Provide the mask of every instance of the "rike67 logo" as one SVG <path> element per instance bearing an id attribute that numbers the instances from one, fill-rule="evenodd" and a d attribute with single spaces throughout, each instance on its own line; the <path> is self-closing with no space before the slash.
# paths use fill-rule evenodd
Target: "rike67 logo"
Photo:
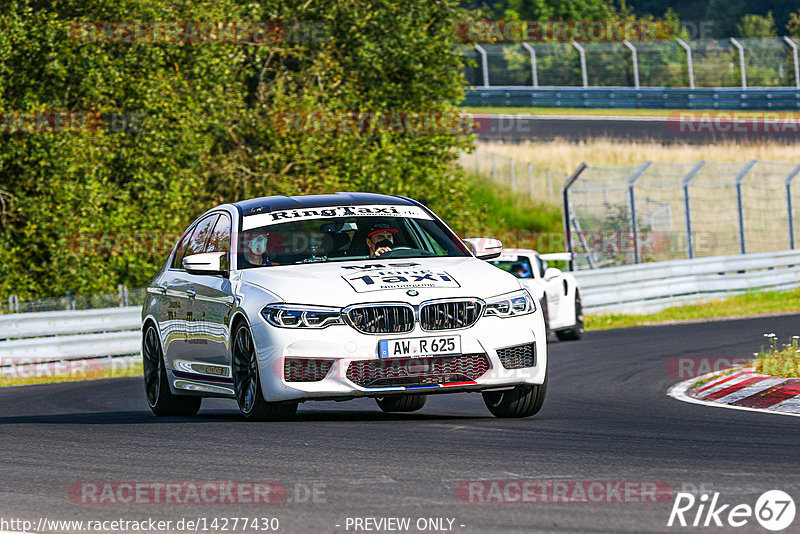
<path id="1" fill-rule="evenodd" d="M 737 528 L 750 524 L 754 518 L 762 528 L 772 531 L 781 531 L 790 526 L 794 520 L 796 511 L 794 502 L 791 496 L 780 490 L 771 490 L 764 493 L 756 500 L 755 505 L 722 503 L 718 491 L 711 495 L 704 493 L 697 497 L 690 493 L 677 493 L 667 524 L 668 527 L 676 526 L 685 527 L 732 527 Z"/>

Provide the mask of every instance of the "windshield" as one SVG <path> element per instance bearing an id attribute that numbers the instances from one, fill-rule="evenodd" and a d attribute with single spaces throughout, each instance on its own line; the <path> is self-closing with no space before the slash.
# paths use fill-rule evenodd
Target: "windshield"
<path id="1" fill-rule="evenodd" d="M 459 239 L 449 233 L 444 226 L 419 207 L 413 206 L 353 206 L 270 212 L 245 217 L 237 249 L 239 269 L 309 263 L 376 259 L 463 256 L 470 255 Z"/>
<path id="2" fill-rule="evenodd" d="M 490 260 L 489 263 L 512 274 L 518 278 L 532 278 L 534 277 L 530 262 L 528 258 L 520 256 L 513 260 Z"/>

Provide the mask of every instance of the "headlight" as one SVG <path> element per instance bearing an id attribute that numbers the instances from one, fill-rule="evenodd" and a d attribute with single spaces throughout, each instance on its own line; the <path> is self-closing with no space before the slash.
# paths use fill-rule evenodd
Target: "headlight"
<path id="1" fill-rule="evenodd" d="M 266 321 L 272 325 L 277 327 L 292 328 L 324 328 L 331 325 L 344 324 L 341 316 L 341 312 L 340 308 L 304 305 L 280 304 L 273 304 L 265 307 L 261 312 Z"/>
<path id="2" fill-rule="evenodd" d="M 508 317 L 518 316 L 532 313 L 536 311 L 536 306 L 535 301 L 526 289 L 492 298 L 487 300 L 484 316 Z"/>

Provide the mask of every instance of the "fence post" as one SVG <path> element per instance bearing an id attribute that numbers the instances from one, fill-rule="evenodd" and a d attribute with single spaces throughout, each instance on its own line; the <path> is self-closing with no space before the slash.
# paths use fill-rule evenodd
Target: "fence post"
<path id="1" fill-rule="evenodd" d="M 475 167 L 476 175 L 480 175 L 480 160 L 479 155 L 480 151 L 480 147 L 476 147 L 475 152 Z"/>
<path id="2" fill-rule="evenodd" d="M 706 162 L 704 160 L 697 163 L 683 179 L 682 181 L 684 200 L 684 206 L 686 226 L 687 248 L 687 255 L 688 259 L 693 259 L 694 255 L 690 207 L 689 186 L 690 182 L 700 171 Z"/>
<path id="3" fill-rule="evenodd" d="M 482 67 L 483 87 L 490 87 L 489 79 L 488 60 L 488 56 L 486 50 L 478 44 L 475 44 L 474 47 L 481 55 L 482 59 Z"/>
<path id="4" fill-rule="evenodd" d="M 680 46 L 682 46 L 686 52 L 687 56 L 687 66 L 689 78 L 689 85 L 691 89 L 695 88 L 692 53 L 691 48 L 683 39 L 677 38 L 676 40 Z"/>
<path id="5" fill-rule="evenodd" d="M 652 164 L 652 162 L 647 161 L 632 175 L 628 182 L 628 189 L 629 205 L 631 217 L 631 228 L 633 239 L 634 264 L 640 263 L 638 241 L 638 227 L 635 208 L 634 186 L 636 182 Z"/>
<path id="6" fill-rule="evenodd" d="M 786 43 L 792 48 L 793 62 L 795 75 L 795 79 L 796 87 L 800 89 L 800 63 L 798 59 L 798 47 L 789 37 L 785 36 L 783 38 Z"/>
<path id="7" fill-rule="evenodd" d="M 497 167 L 496 154 L 492 152 L 492 177 L 493 181 L 497 182 L 498 178 L 498 171 Z"/>
<path id="8" fill-rule="evenodd" d="M 790 249 L 795 249 L 794 224 L 793 211 L 791 193 L 791 184 L 793 180 L 800 172 L 800 165 L 798 165 L 787 177 L 785 182 L 787 199 L 787 217 L 789 236 Z"/>
<path id="9" fill-rule="evenodd" d="M 9 312 L 12 313 L 18 313 L 19 311 L 19 300 L 17 295 L 10 295 L 9 298 Z"/>
<path id="10" fill-rule="evenodd" d="M 551 169 L 547 168 L 546 171 L 547 182 L 548 192 L 548 198 L 551 198 L 553 195 L 552 180 L 552 176 Z"/>
<path id="11" fill-rule="evenodd" d="M 739 224 L 740 249 L 742 255 L 746 254 L 746 240 L 743 213 L 743 203 L 741 185 L 744 179 L 758 160 L 749 161 L 744 168 L 736 178 L 737 207 Z"/>
<path id="12" fill-rule="evenodd" d="M 747 88 L 746 68 L 744 51 L 744 47 L 735 38 L 731 37 L 730 40 L 733 45 L 738 49 L 739 53 L 740 66 L 741 76 L 741 84 L 743 89 Z"/>
<path id="13" fill-rule="evenodd" d="M 571 43 L 579 52 L 581 68 L 582 78 L 582 83 L 584 88 L 588 87 L 588 77 L 586 61 L 585 50 L 580 44 L 573 40 Z"/>
<path id="14" fill-rule="evenodd" d="M 631 51 L 632 55 L 632 59 L 634 82 L 634 87 L 639 90 L 640 87 L 639 73 L 638 64 L 638 55 L 636 47 L 629 41 L 626 39 L 622 41 Z"/>
<path id="15" fill-rule="evenodd" d="M 573 252 L 572 248 L 571 237 L 570 218 L 569 189 L 578 178 L 583 171 L 589 166 L 584 162 L 568 177 L 562 190 L 562 195 L 564 208 L 563 217 L 566 245 L 567 251 L 571 253 Z M 570 271 L 574 271 L 574 257 L 571 258 L 568 263 L 569 269 Z"/>
<path id="16" fill-rule="evenodd" d="M 528 43 L 523 41 L 522 46 L 528 50 L 531 59 L 532 79 L 532 86 L 537 89 L 538 86 L 538 76 L 537 61 L 535 49 L 528 44 Z"/>
<path id="17" fill-rule="evenodd" d="M 118 285 L 119 305 L 121 307 L 127 307 L 129 302 L 128 293 L 128 288 L 124 285 Z"/>
<path id="18" fill-rule="evenodd" d="M 516 192 L 515 163 L 513 159 L 514 158 L 510 158 L 510 184 L 512 192 Z"/>
<path id="19" fill-rule="evenodd" d="M 529 195 L 531 199 L 535 199 L 534 190 L 533 169 L 533 165 L 530 163 L 528 163 L 528 171 L 529 191 Z"/>

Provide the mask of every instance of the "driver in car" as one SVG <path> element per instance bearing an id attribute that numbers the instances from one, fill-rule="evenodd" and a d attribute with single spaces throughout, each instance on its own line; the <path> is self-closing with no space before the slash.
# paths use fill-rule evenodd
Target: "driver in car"
<path id="1" fill-rule="evenodd" d="M 394 236 L 398 231 L 385 223 L 379 223 L 374 225 L 366 236 L 366 240 L 370 253 L 371 258 L 377 257 L 384 253 L 391 252 L 394 245 Z"/>
<path id="2" fill-rule="evenodd" d="M 243 239 L 245 244 L 244 249 L 244 259 L 252 266 L 265 266 L 278 265 L 278 263 L 270 260 L 268 247 L 269 243 L 269 232 L 258 231 L 244 232 Z"/>

